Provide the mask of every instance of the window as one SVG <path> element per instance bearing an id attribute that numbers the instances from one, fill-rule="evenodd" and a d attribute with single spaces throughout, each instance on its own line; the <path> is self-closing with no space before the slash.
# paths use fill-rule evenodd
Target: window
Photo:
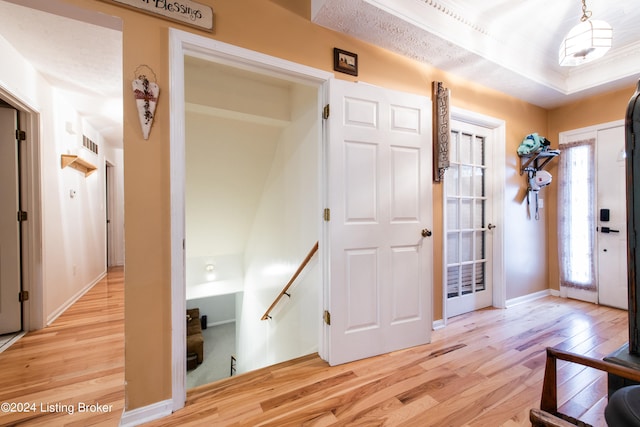
<path id="1" fill-rule="evenodd" d="M 560 282 L 561 286 L 590 290 L 596 290 L 594 254 L 595 240 L 595 231 L 594 204 L 595 194 L 594 172 L 595 168 L 594 161 L 595 139 L 589 139 L 562 144 L 561 149 L 559 173 L 558 198 L 558 212 L 560 271 Z"/>

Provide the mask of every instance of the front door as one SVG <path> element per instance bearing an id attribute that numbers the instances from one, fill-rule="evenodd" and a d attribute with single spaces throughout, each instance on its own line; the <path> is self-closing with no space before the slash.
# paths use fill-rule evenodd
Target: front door
<path id="1" fill-rule="evenodd" d="M 492 187 L 490 178 L 492 171 L 491 139 L 492 131 L 483 127 L 453 120 L 451 124 L 450 153 L 450 167 L 445 173 L 444 184 L 445 190 L 444 217 L 445 237 L 444 244 L 445 248 L 444 291 L 446 298 L 446 318 L 491 306 L 493 301 L 492 276 L 493 230 L 497 225 L 491 223 L 493 216 L 492 209 L 493 201 Z"/>
<path id="2" fill-rule="evenodd" d="M 561 296 L 619 308 L 627 310 L 627 247 L 625 169 L 625 131 L 623 121 L 580 129 L 561 134 L 561 156 L 568 160 L 564 170 L 565 177 L 559 184 L 568 187 L 567 193 L 574 198 L 570 207 L 561 206 L 570 224 L 563 228 L 562 241 L 568 242 L 564 259 L 560 260 L 568 286 L 561 286 Z M 572 214 L 572 210 L 579 214 Z"/>
<path id="3" fill-rule="evenodd" d="M 596 235 L 597 247 L 597 275 L 598 303 L 627 310 L 628 305 L 627 290 L 627 250 L 625 164 L 625 130 L 623 125 L 615 127 L 598 130 L 596 147 L 597 187 L 597 202 L 596 221 L 598 228 Z"/>
<path id="4" fill-rule="evenodd" d="M 329 140 L 327 147 L 327 206 L 330 210 L 330 217 L 326 223 L 329 247 L 329 282 L 326 306 L 330 314 L 330 325 L 326 326 L 329 364 L 335 365 L 429 342 L 432 328 L 432 262 L 433 252 L 430 228 L 432 224 L 430 105 L 428 98 L 358 83 L 330 80 L 330 117 L 327 122 Z"/>
<path id="5" fill-rule="evenodd" d="M 21 304 L 19 300 L 19 294 L 21 290 L 20 275 L 20 224 L 17 217 L 19 208 L 18 153 L 18 142 L 16 137 L 17 121 L 17 111 L 9 107 L 0 106 L 0 246 L 0 334 L 16 332 L 22 330 L 21 317 Z"/>

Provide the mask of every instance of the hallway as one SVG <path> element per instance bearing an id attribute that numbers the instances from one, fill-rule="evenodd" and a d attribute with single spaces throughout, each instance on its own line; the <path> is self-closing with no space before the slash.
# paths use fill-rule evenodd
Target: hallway
<path id="1" fill-rule="evenodd" d="M 90 425 L 116 426 L 121 418 L 124 405 L 124 270 L 120 267 L 109 270 L 108 275 L 91 289 L 49 326 L 41 330 L 28 333 L 0 355 L 0 401 L 3 405 L 0 412 L 0 425 L 24 424 L 29 426 Z"/>

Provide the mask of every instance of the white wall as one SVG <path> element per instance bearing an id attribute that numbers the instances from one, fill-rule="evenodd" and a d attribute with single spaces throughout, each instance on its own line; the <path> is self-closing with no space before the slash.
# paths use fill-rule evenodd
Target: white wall
<path id="1" fill-rule="evenodd" d="M 43 255 L 35 269 L 42 272 L 43 296 L 34 295 L 33 300 L 42 300 L 42 307 L 32 307 L 32 311 L 43 309 L 43 321 L 48 323 L 57 317 L 67 306 L 106 273 L 105 234 L 104 154 L 95 155 L 82 147 L 82 133 L 86 132 L 98 143 L 102 142 L 98 134 L 86 125 L 55 88 L 51 86 L 0 36 L 0 57 L 3 63 L 11 66 L 0 67 L 0 86 L 8 93 L 39 113 L 39 129 L 41 205 Z M 98 171 L 86 178 L 79 172 L 71 168 L 60 169 L 60 154 L 77 154 L 99 167 Z M 66 131 L 69 122 L 76 134 Z M 74 197 L 69 196 L 72 190 L 76 192 Z"/>
<path id="2" fill-rule="evenodd" d="M 242 291 L 244 274 L 243 265 L 244 260 L 242 254 L 234 254 L 211 256 L 193 256 L 189 255 L 186 259 L 186 300 L 199 299 L 211 296 L 230 294 Z M 207 266 L 212 266 L 213 270 L 208 270 Z"/>
<path id="3" fill-rule="evenodd" d="M 207 326 L 213 326 L 226 323 L 234 322 L 236 317 L 236 294 L 227 294 L 223 295 L 187 300 L 186 305 L 187 309 L 198 308 L 201 316 L 206 315 L 207 317 Z"/>
<path id="4" fill-rule="evenodd" d="M 245 254 L 245 289 L 237 318 L 238 338 L 238 372 L 244 372 L 317 351 L 321 318 L 320 305 L 321 276 L 317 256 L 312 261 L 307 269 L 291 290 L 291 300 L 285 298 L 272 314 L 273 320 L 261 321 L 261 316 L 288 281 L 308 252 L 319 238 L 321 225 L 321 215 L 319 189 L 319 139 L 317 97 L 317 89 L 300 86 L 295 86 L 292 90 L 291 124 L 282 133 L 249 237 Z"/>
<path id="5" fill-rule="evenodd" d="M 191 299 L 242 291 L 244 278 L 244 253 L 251 228 L 274 157 L 280 136 L 290 117 L 290 96 L 289 85 L 275 79 L 250 73 L 244 73 L 232 68 L 194 58 L 187 57 L 185 61 L 186 135 L 186 299 Z M 215 266 L 213 271 L 206 271 L 207 265 Z"/>
<path id="6" fill-rule="evenodd" d="M 44 236 L 43 234 L 45 270 L 45 311 L 47 315 L 47 323 L 54 319 L 83 289 L 102 277 L 106 271 L 105 199 L 104 168 L 104 158 L 102 154 L 96 155 L 82 146 L 82 133 L 88 131 L 95 139 L 95 132 L 83 126 L 82 122 L 77 114 L 54 89 L 52 101 L 52 120 L 47 123 L 48 127 L 42 134 L 43 150 L 42 163 Z M 60 159 L 62 154 L 76 154 L 99 168 L 87 178 L 83 173 L 68 167 L 61 170 Z M 66 129 L 68 123 L 72 123 L 75 133 L 71 134 Z"/>

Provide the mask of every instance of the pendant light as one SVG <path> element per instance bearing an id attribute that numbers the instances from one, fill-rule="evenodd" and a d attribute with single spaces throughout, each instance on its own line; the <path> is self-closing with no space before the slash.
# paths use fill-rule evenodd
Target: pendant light
<path id="1" fill-rule="evenodd" d="M 562 66 L 575 66 L 583 64 L 602 57 L 610 48 L 612 43 L 613 32 L 612 28 L 607 22 L 599 20 L 590 20 L 592 12 L 587 10 L 586 0 L 582 0 L 582 10 L 583 14 L 580 23 L 571 29 L 562 42 L 559 52 L 559 64 Z"/>

